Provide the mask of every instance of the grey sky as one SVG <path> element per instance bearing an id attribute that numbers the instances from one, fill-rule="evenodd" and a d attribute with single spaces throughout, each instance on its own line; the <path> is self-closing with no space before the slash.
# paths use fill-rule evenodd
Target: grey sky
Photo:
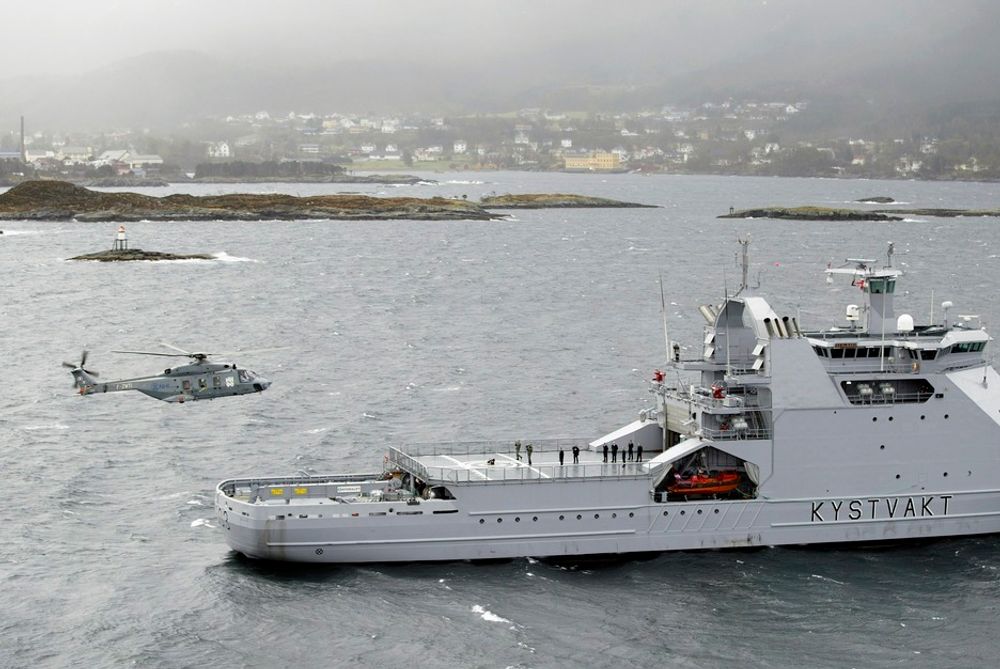
<path id="1" fill-rule="evenodd" d="M 897 106 L 922 96 L 935 102 L 992 96 L 1000 73 L 1000 47 L 991 30 L 1000 20 L 1000 2 L 983 0 L 629 0 L 99 0 L 36 0 L 4 3 L 0 13 L 0 120 L 27 114 L 40 123 L 166 118 L 263 108 L 317 110 L 502 110 L 534 105 L 573 110 L 601 104 L 637 106 L 732 95 L 814 96 L 833 92 Z"/>
<path id="2" fill-rule="evenodd" d="M 23 74 L 70 74 L 99 68 L 115 61 L 153 51 L 190 50 L 248 60 L 291 61 L 316 58 L 326 62 L 359 59 L 415 59 L 429 64 L 500 61 L 507 55 L 530 53 L 558 62 L 599 63 L 602 53 L 614 59 L 657 60 L 660 68 L 682 71 L 722 61 L 778 34 L 788 37 L 803 35 L 814 41 L 829 39 L 833 46 L 847 33 L 875 29 L 890 40 L 902 32 L 919 41 L 928 31 L 941 30 L 989 3 L 960 0 L 946 3 L 923 0 L 810 2 L 805 0 L 631 0 L 623 3 L 598 0 L 76 0 L 39 0 L 5 4 L 0 16 L 5 27 L 0 44 L 0 79 Z"/>

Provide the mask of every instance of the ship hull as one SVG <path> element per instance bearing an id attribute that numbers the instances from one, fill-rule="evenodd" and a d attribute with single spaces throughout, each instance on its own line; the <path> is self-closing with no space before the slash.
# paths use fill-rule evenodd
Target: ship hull
<path id="1" fill-rule="evenodd" d="M 218 492 L 217 509 L 230 548 L 251 558 L 308 563 L 423 562 L 465 560 L 492 560 L 524 557 L 565 558 L 791 545 L 861 544 L 1000 533 L 1000 490 L 812 500 L 711 500 L 622 506 L 543 508 L 497 513 L 464 510 L 438 515 L 432 513 L 396 515 L 374 505 L 363 505 L 346 517 L 321 517 L 311 509 L 295 509 L 296 513 L 278 518 L 271 507 L 242 503 Z"/>

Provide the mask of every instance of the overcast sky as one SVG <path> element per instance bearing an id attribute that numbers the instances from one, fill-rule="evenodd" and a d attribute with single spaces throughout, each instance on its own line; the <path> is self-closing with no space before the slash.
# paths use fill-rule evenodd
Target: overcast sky
<path id="1" fill-rule="evenodd" d="M 992 28 L 1000 22 L 1000 0 L 465 0 L 10 0 L 0 6 L 0 122 L 25 114 L 41 124 L 153 122 L 155 114 L 172 121 L 198 115 L 255 109 L 495 111 L 538 105 L 561 109 L 584 109 L 596 104 L 654 106 L 679 99 L 704 100 L 736 95 L 794 97 L 836 94 L 903 107 L 923 91 L 937 96 L 933 103 L 995 96 L 1000 77 L 1000 47 Z"/>
<path id="2" fill-rule="evenodd" d="M 431 64 L 501 58 L 504 54 L 535 53 L 555 59 L 581 58 L 589 64 L 604 51 L 618 58 L 669 58 L 676 70 L 713 63 L 746 48 L 747 44 L 792 25 L 797 32 L 814 25 L 818 36 L 878 23 L 889 32 L 917 24 L 937 24 L 962 11 L 957 8 L 968 3 L 897 0 L 889 2 L 778 0 L 633 0 L 621 3 L 604 0 L 115 0 L 32 0 L 4 3 L 1 17 L 4 27 L 0 48 L 0 79 L 23 74 L 69 74 L 95 69 L 123 59 L 153 51 L 184 49 L 244 59 L 288 60 L 321 58 L 327 61 L 407 57 Z"/>

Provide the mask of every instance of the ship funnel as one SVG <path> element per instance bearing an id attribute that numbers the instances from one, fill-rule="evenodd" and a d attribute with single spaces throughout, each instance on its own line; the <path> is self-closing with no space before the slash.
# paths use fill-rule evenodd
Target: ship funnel
<path id="1" fill-rule="evenodd" d="M 773 337 L 777 336 L 775 332 L 772 324 L 772 320 L 767 316 L 763 321 L 766 330 L 769 336 Z"/>
<path id="2" fill-rule="evenodd" d="M 906 333 L 913 332 L 914 328 L 914 320 L 912 316 L 908 314 L 901 314 L 897 319 L 897 331 L 900 333 Z"/>
<path id="3" fill-rule="evenodd" d="M 949 324 L 948 314 L 949 310 L 953 307 L 953 302 L 949 301 L 945 301 L 941 303 L 941 307 L 944 313 L 944 325 L 946 328 Z"/>
<path id="4" fill-rule="evenodd" d="M 791 317 L 791 323 L 793 328 L 794 334 L 797 338 L 803 336 L 798 323 L 796 317 Z"/>

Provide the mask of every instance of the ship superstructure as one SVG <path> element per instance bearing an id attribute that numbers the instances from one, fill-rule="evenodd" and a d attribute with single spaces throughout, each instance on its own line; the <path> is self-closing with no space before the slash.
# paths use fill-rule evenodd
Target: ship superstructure
<path id="1" fill-rule="evenodd" d="M 649 383 L 654 405 L 639 412 L 638 420 L 596 440 L 533 441 L 531 451 L 509 443 L 438 445 L 389 449 L 380 473 L 344 476 L 268 477 L 222 481 L 217 489 L 216 506 L 227 540 L 235 550 L 253 557 L 299 561 L 348 562 L 560 557 L 770 545 L 873 541 L 999 532 L 1000 520 L 1000 378 L 984 357 L 990 336 L 969 316 L 950 322 L 947 302 L 942 322 L 917 326 L 910 314 L 895 315 L 893 300 L 900 271 L 892 266 L 892 246 L 882 267 L 870 259 L 850 259 L 845 267 L 827 269 L 829 276 L 846 275 L 860 291 L 862 305 L 847 305 L 843 324 L 824 330 L 803 330 L 796 317 L 779 314 L 747 285 L 747 241 L 743 241 L 743 280 L 739 290 L 719 304 L 699 308 L 706 321 L 700 356 L 687 360 L 667 337 L 668 362 Z"/>

